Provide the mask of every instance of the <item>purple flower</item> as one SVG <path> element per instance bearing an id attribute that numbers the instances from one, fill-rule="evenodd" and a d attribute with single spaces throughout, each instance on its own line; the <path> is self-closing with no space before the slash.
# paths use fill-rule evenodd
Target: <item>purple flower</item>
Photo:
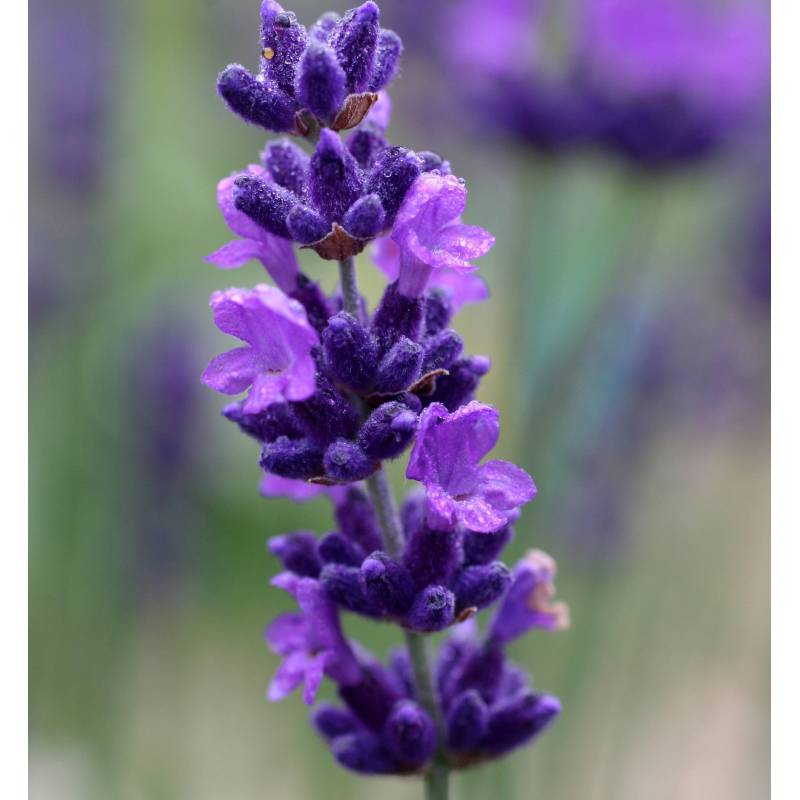
<path id="1" fill-rule="evenodd" d="M 309 324 L 303 307 L 276 288 L 261 284 L 249 291 L 235 288 L 214 292 L 210 301 L 215 323 L 220 330 L 246 342 L 247 346 L 233 349 L 213 358 L 202 375 L 204 384 L 224 394 L 237 394 L 250 387 L 250 391 L 242 409 L 247 413 L 256 413 L 281 400 L 302 400 L 312 395 L 315 389 L 315 366 L 310 349 L 318 343 L 318 336 Z"/>
<path id="2" fill-rule="evenodd" d="M 312 705 L 324 674 L 344 686 L 358 681 L 361 671 L 357 660 L 342 633 L 336 609 L 315 579 L 298 577 L 285 572 L 273 579 L 273 584 L 288 591 L 298 602 L 301 612 L 283 614 L 275 619 L 268 628 L 265 635 L 271 648 L 284 658 L 269 688 L 268 697 L 274 701 L 283 699 L 303 682 L 303 699 L 306 704 Z"/>
<path id="3" fill-rule="evenodd" d="M 515 567 L 512 574 L 512 583 L 491 625 L 489 635 L 491 640 L 497 643 L 504 644 L 517 638 L 534 627 L 550 630 L 561 630 L 569 627 L 569 608 L 564 602 L 552 602 L 555 592 L 554 581 L 556 573 L 556 563 L 549 555 L 539 550 L 531 550 Z"/>
<path id="4" fill-rule="evenodd" d="M 711 9 L 690 0 L 651 0 L 645 4 L 634 0 L 584 0 L 584 30 L 580 46 L 584 89 L 601 124 L 599 132 L 604 141 L 625 155 L 648 165 L 661 165 L 706 155 L 717 146 L 764 101 L 769 78 L 769 23 L 762 7 L 748 0 L 732 4 L 726 9 Z"/>
<path id="5" fill-rule="evenodd" d="M 370 0 L 342 15 L 325 14 L 308 32 L 293 12 L 286 12 L 275 0 L 265 0 L 261 6 L 261 47 L 260 70 L 256 76 L 239 64 L 230 64 L 220 75 L 217 82 L 218 92 L 229 109 L 246 121 L 273 131 L 309 134 L 321 125 L 337 130 L 348 129 L 358 125 L 378 98 L 378 92 L 388 85 L 396 73 L 403 45 L 396 33 L 380 28 L 378 6 Z"/>
<path id="6" fill-rule="evenodd" d="M 483 228 L 463 224 L 459 219 L 466 206 L 467 192 L 464 182 L 452 175 L 443 175 L 435 171 L 420 175 L 409 190 L 397 215 L 391 237 L 400 249 L 399 291 L 410 298 L 422 295 L 433 270 L 449 269 L 459 274 L 467 274 L 478 269 L 470 261 L 487 253 L 496 240 Z"/>
<path id="7" fill-rule="evenodd" d="M 433 403 L 421 414 L 417 438 L 410 457 L 406 475 L 425 484 L 428 502 L 427 509 L 428 524 L 435 529 L 450 529 L 459 522 L 472 531 L 495 532 L 512 520 L 515 509 L 533 499 L 537 490 L 531 477 L 523 470 L 507 461 L 492 460 L 480 465 L 480 460 L 495 446 L 499 435 L 498 411 L 492 407 L 473 401 L 450 414 L 441 403 Z"/>
<path id="8" fill-rule="evenodd" d="M 450 301 L 453 313 L 457 312 L 464 304 L 482 302 L 489 298 L 489 289 L 485 282 L 476 274 L 460 273 L 448 266 L 434 271 L 428 281 L 427 287 L 443 289 Z M 375 240 L 372 252 L 373 261 L 390 281 L 396 281 L 400 274 L 401 252 L 396 242 L 389 235 Z"/>
<path id="9" fill-rule="evenodd" d="M 259 260 L 281 290 L 288 294 L 296 290 L 299 271 L 298 264 L 294 250 L 290 242 L 267 231 L 235 207 L 233 195 L 235 174 L 221 180 L 217 187 L 217 200 L 224 219 L 229 228 L 241 238 L 232 240 L 207 256 L 205 260 L 223 269 L 231 269 L 239 267 L 253 259 Z M 262 177 L 268 179 L 265 168 L 251 164 L 247 169 L 248 174 Z"/>

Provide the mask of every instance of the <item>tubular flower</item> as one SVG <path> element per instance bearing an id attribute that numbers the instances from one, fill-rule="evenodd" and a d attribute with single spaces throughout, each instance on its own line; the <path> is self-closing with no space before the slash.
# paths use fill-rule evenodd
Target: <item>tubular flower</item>
<path id="1" fill-rule="evenodd" d="M 210 301 L 215 323 L 220 330 L 244 341 L 247 345 L 226 352 L 214 358 L 203 373 L 202 380 L 210 387 L 225 394 L 238 394 L 249 388 L 249 393 L 243 407 L 244 412 L 252 414 L 262 411 L 271 404 L 283 400 L 301 400 L 311 395 L 315 387 L 315 368 L 310 349 L 318 342 L 318 336 L 308 322 L 305 311 L 300 304 L 273 287 L 261 284 L 251 290 L 233 289 L 215 292 Z"/>
<path id="2" fill-rule="evenodd" d="M 458 522 L 475 531 L 494 532 L 506 525 L 517 508 L 533 499 L 537 491 L 534 482 L 524 470 L 506 461 L 492 460 L 480 465 L 480 460 L 495 446 L 499 435 L 498 411 L 491 407 L 474 401 L 450 414 L 442 404 L 432 404 L 422 414 L 416 441 L 410 457 L 406 475 L 425 484 L 428 501 L 428 523 L 434 528 L 451 528 Z"/>

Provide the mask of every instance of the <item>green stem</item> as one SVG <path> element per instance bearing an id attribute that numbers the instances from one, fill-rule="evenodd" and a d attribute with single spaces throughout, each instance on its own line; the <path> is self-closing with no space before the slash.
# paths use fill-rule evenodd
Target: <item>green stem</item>
<path id="1" fill-rule="evenodd" d="M 343 299 L 344 310 L 361 320 L 360 305 L 360 301 L 356 278 L 355 261 L 354 255 L 346 259 L 338 262 L 341 287 Z"/>
<path id="2" fill-rule="evenodd" d="M 395 498 L 385 469 L 382 467 L 365 481 L 377 514 L 385 546 L 392 556 L 398 556 L 403 548 L 404 536 Z M 433 719 L 437 729 L 439 742 L 444 742 L 444 725 L 437 701 L 429 663 L 426 637 L 405 629 L 404 635 L 412 666 L 419 703 Z M 354 257 L 339 262 L 339 268 L 344 310 L 360 319 L 360 301 L 356 277 Z M 449 771 L 441 749 L 425 776 L 426 800 L 447 800 Z"/>

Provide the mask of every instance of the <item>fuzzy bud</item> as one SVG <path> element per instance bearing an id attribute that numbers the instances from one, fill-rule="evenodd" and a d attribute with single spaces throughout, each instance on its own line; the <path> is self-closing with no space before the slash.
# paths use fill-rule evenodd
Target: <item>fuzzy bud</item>
<path id="1" fill-rule="evenodd" d="M 412 577 L 405 567 L 383 552 L 377 551 L 368 556 L 361 566 L 361 570 L 367 594 L 376 606 L 380 607 L 388 614 L 395 616 L 404 614 L 409 608 L 412 602 L 414 594 Z"/>
<path id="2" fill-rule="evenodd" d="M 321 567 L 320 559 L 317 552 L 317 540 L 313 533 L 302 531 L 274 537 L 268 541 L 269 550 L 281 563 L 285 569 L 302 577 L 316 578 L 319 574 Z"/>
<path id="3" fill-rule="evenodd" d="M 373 473 L 378 465 L 371 459 L 364 452 L 358 445 L 345 439 L 338 439 L 327 448 L 324 457 L 326 475 L 338 482 L 348 483 L 364 479 Z"/>
<path id="4" fill-rule="evenodd" d="M 350 153 L 343 145 L 338 135 L 329 129 L 321 129 L 320 138 L 310 163 L 309 184 L 311 198 L 328 222 L 340 222 L 346 212 L 362 193 L 362 184 L 358 164 Z"/>
<path id="5" fill-rule="evenodd" d="M 346 312 L 341 312 L 331 317 L 322 336 L 322 344 L 326 367 L 337 381 L 354 390 L 364 390 L 371 385 L 377 363 L 377 344 L 363 325 L 353 316 Z"/>
<path id="6" fill-rule="evenodd" d="M 291 235 L 286 224 L 286 218 L 297 201 L 293 193 L 277 185 L 251 175 L 240 175 L 234 182 L 234 190 L 233 194 L 235 207 L 253 220 L 267 231 L 283 238 L 290 239 Z"/>
<path id="7" fill-rule="evenodd" d="M 457 577 L 454 587 L 456 598 L 456 613 L 460 613 L 464 609 L 473 607 L 479 610 L 486 608 L 500 598 L 507 589 L 511 582 L 511 572 L 502 562 L 496 561 L 486 565 L 476 565 L 464 568 Z"/>
<path id="8" fill-rule="evenodd" d="M 321 450 L 306 438 L 291 440 L 285 436 L 281 436 L 274 441 L 264 445 L 261 455 L 260 464 L 266 471 L 285 478 L 300 480 L 308 480 L 323 474 L 323 455 Z"/>
<path id="9" fill-rule="evenodd" d="M 343 219 L 342 224 L 346 231 L 353 237 L 365 239 L 374 237 L 383 230 L 385 221 L 385 214 L 379 198 L 376 194 L 369 194 L 358 199 L 347 211 Z"/>
<path id="10" fill-rule="evenodd" d="M 453 698 L 447 716 L 447 727 L 448 747 L 456 751 L 467 752 L 476 749 L 478 744 L 485 734 L 488 727 L 488 708 L 478 692 L 474 690 L 469 690 Z"/>
<path id="11" fill-rule="evenodd" d="M 430 585 L 417 595 L 406 619 L 408 626 L 414 630 L 422 632 L 434 632 L 442 630 L 453 623 L 455 612 L 455 599 L 453 593 L 444 587 L 437 585 Z"/>
<path id="12" fill-rule="evenodd" d="M 375 380 L 375 390 L 382 394 L 394 394 L 409 388 L 420 377 L 423 354 L 422 346 L 405 337 L 401 337 L 385 355 L 379 364 Z"/>
<path id="13" fill-rule="evenodd" d="M 246 68 L 238 64 L 231 64 L 220 74 L 217 81 L 217 90 L 229 109 L 247 122 L 275 132 L 289 131 L 294 126 L 294 103 L 291 97 L 270 81 L 260 80 L 252 75 Z"/>
<path id="14" fill-rule="evenodd" d="M 360 430 L 357 441 L 368 457 L 379 460 L 396 458 L 407 448 L 414 436 L 417 425 L 417 416 L 402 403 L 391 402 L 383 404 L 373 411 Z"/>
<path id="15" fill-rule="evenodd" d="M 417 769 L 431 759 L 436 748 L 436 730 L 430 717 L 414 700 L 402 700 L 396 704 L 386 722 L 383 733 L 383 740 L 388 750 L 397 762 L 406 769 Z"/>
<path id="16" fill-rule="evenodd" d="M 345 74 L 338 62 L 334 51 L 326 44 L 312 42 L 307 49 L 299 66 L 297 82 L 297 97 L 302 106 L 310 111 L 319 119 L 325 122 L 330 122 L 334 119 L 346 96 Z"/>

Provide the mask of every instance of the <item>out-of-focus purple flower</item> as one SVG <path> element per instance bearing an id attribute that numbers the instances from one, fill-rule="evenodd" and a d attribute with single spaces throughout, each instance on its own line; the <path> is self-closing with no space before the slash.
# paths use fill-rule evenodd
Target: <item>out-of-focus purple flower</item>
<path id="1" fill-rule="evenodd" d="M 236 268 L 253 259 L 260 261 L 281 290 L 288 294 L 296 290 L 299 267 L 291 242 L 269 232 L 235 207 L 233 196 L 235 175 L 221 179 L 217 187 L 217 201 L 226 224 L 239 238 L 229 242 L 206 257 L 206 261 L 224 269 Z M 257 165 L 249 165 L 246 173 L 268 179 L 267 170 Z"/>
<path id="2" fill-rule="evenodd" d="M 758 0 L 739 0 L 717 9 L 693 0 L 581 0 L 573 5 L 570 28 L 561 32 L 558 52 L 542 44 L 558 24 L 554 0 L 531 3 L 524 0 L 498 0 L 488 14 L 483 0 L 459 0 L 446 15 L 451 32 L 446 52 L 446 75 L 481 136 L 491 128 L 508 134 L 546 153 L 583 144 L 602 144 L 645 166 L 664 166 L 705 156 L 722 144 L 764 101 L 769 72 L 768 17 Z"/>
<path id="3" fill-rule="evenodd" d="M 269 688 L 268 697 L 273 701 L 282 699 L 303 683 L 303 700 L 309 705 L 313 703 L 323 676 L 327 675 L 342 685 L 354 683 L 359 679 L 361 671 L 358 662 L 341 630 L 336 609 L 316 580 L 309 578 L 300 578 L 284 573 L 273 579 L 273 584 L 288 591 L 298 602 L 301 612 L 284 614 L 275 619 L 266 632 L 266 638 L 271 648 L 284 658 Z"/>
<path id="4" fill-rule="evenodd" d="M 396 218 L 391 237 L 401 250 L 398 284 L 399 292 L 408 297 L 418 297 L 423 293 L 434 270 L 449 269 L 460 275 L 470 273 L 478 269 L 470 260 L 486 254 L 494 244 L 495 239 L 489 232 L 479 227 L 466 225 L 460 221 L 466 206 L 467 192 L 464 182 L 452 175 L 442 175 L 435 171 L 419 175 L 406 196 Z"/>
<path id="5" fill-rule="evenodd" d="M 569 608 L 564 602 L 552 602 L 555 592 L 554 581 L 556 573 L 556 562 L 547 554 L 538 550 L 531 550 L 515 567 L 512 574 L 512 582 L 491 624 L 489 635 L 491 641 L 504 644 L 517 638 L 532 628 L 536 627 L 548 630 L 561 630 L 569 627 Z"/>
<path id="6" fill-rule="evenodd" d="M 563 52 L 561 69 L 556 68 L 543 57 L 541 44 L 549 29 L 548 13 L 553 3 L 524 0 L 497 0 L 488 14 L 484 0 L 457 0 L 445 15 L 452 34 L 445 49 L 446 73 L 466 115 L 465 123 L 472 126 L 477 134 L 484 136 L 487 130 L 512 136 L 531 147 L 547 152 L 559 151 L 583 142 L 591 137 L 596 127 L 591 108 L 585 101 L 575 77 L 571 52 Z M 476 25 L 481 31 L 476 36 Z"/>
<path id="7" fill-rule="evenodd" d="M 310 349 L 318 343 L 318 336 L 309 324 L 303 307 L 276 288 L 261 284 L 251 290 L 233 289 L 215 292 L 210 301 L 217 328 L 246 342 L 247 346 L 228 351 L 212 359 L 202 376 L 204 384 L 224 394 L 237 394 L 251 388 L 242 410 L 248 413 L 256 413 L 281 400 L 302 400 L 312 395 L 315 389 L 315 366 Z"/>
<path id="8" fill-rule="evenodd" d="M 703 156 L 718 146 L 764 101 L 769 78 L 769 20 L 760 3 L 744 0 L 719 9 L 689 0 L 651 0 L 645 4 L 634 0 L 584 0 L 582 38 L 579 45 L 582 81 L 589 100 L 600 123 L 600 137 L 627 156 L 655 166 Z"/>
<path id="9" fill-rule="evenodd" d="M 475 274 L 465 274 L 448 267 L 433 271 L 428 281 L 428 288 L 442 289 L 447 295 L 451 303 L 453 313 L 457 312 L 464 304 L 482 302 L 489 298 L 489 289 L 485 282 Z M 389 235 L 375 240 L 372 255 L 374 262 L 390 281 L 396 281 L 400 275 L 401 252 L 397 243 Z"/>
<path id="10" fill-rule="evenodd" d="M 524 470 L 507 461 L 492 460 L 480 465 L 480 460 L 495 446 L 499 435 L 498 411 L 492 407 L 473 401 L 452 413 L 439 403 L 432 404 L 421 414 L 417 438 L 409 460 L 406 476 L 425 484 L 428 503 L 428 524 L 435 529 L 449 529 L 459 522 L 474 531 L 493 532 L 507 524 L 518 507 L 532 500 L 536 493 L 535 483 Z"/>

